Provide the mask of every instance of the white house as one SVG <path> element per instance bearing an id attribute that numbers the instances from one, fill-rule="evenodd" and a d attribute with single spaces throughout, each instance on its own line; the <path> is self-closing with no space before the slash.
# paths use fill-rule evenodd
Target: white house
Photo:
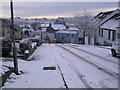
<path id="1" fill-rule="evenodd" d="M 107 12 L 102 12 L 98 14 L 95 18 L 98 22 L 98 26 L 97 39 L 97 43 L 101 45 L 112 45 L 113 41 L 114 42 L 117 38 L 118 33 L 117 35 L 118 30 L 117 32 L 118 28 L 117 30 L 118 26 L 118 21 L 120 18 L 120 10 L 118 9 L 115 10 Z"/>

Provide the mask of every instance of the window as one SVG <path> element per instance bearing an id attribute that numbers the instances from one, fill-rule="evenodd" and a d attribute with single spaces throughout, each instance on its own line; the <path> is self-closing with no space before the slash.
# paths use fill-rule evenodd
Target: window
<path id="1" fill-rule="evenodd" d="M 108 32 L 108 39 L 110 39 L 111 33 L 110 29 Z"/>
<path id="2" fill-rule="evenodd" d="M 79 42 L 81 39 L 82 38 L 78 38 Z"/>
<path id="3" fill-rule="evenodd" d="M 101 37 L 103 37 L 103 29 L 101 29 Z"/>
<path id="4" fill-rule="evenodd" d="M 112 31 L 112 40 L 115 41 L 115 31 Z"/>

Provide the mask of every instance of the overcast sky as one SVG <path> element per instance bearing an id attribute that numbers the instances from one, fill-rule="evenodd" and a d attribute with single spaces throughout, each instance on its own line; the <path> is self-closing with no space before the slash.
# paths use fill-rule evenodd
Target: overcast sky
<path id="1" fill-rule="evenodd" d="M 80 12 L 79 13 L 84 10 L 91 12 L 94 14 L 96 14 L 103 11 L 108 11 L 116 9 L 118 6 L 117 2 L 15 2 L 14 5 L 14 12 L 16 17 L 29 18 L 37 18 L 42 17 L 53 18 L 62 17 L 66 17 L 70 16 L 71 18 L 76 12 Z M 10 15 L 10 11 L 9 6 L 10 8 L 9 2 L 6 2 L 2 3 L 2 12 L 1 11 L 0 13 L 2 13 L 2 18 L 3 17 L 9 17 Z"/>

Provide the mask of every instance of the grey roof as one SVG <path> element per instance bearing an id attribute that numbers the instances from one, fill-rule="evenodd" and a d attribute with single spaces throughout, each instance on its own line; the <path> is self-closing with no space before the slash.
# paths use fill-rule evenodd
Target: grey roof
<path id="1" fill-rule="evenodd" d="M 108 16 L 106 15 L 112 14 L 110 13 L 114 12 L 114 10 L 111 11 L 103 12 L 98 13 L 94 18 L 97 18 L 102 19 L 106 17 Z"/>
<path id="2" fill-rule="evenodd" d="M 93 18 L 96 19 L 97 17 L 98 21 L 98 26 L 102 25 L 103 24 L 111 19 L 115 18 L 113 19 L 117 20 L 120 19 L 120 9 L 116 9 L 116 10 L 105 12 L 101 12 L 96 16 Z"/>

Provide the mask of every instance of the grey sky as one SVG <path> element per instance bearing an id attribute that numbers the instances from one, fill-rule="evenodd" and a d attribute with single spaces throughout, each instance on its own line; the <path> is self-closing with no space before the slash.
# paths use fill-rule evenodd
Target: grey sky
<path id="1" fill-rule="evenodd" d="M 91 11 L 92 13 L 94 10 L 94 13 L 99 13 L 97 12 L 103 11 L 112 10 L 117 8 L 117 2 L 15 2 L 14 4 L 15 16 L 24 17 L 43 17 L 50 16 L 48 17 L 63 16 L 73 16 L 74 13 L 83 11 L 84 9 L 87 10 Z M 6 17 L 10 15 L 9 4 L 8 2 L 4 2 L 6 3 L 2 3 L 2 16 Z"/>

